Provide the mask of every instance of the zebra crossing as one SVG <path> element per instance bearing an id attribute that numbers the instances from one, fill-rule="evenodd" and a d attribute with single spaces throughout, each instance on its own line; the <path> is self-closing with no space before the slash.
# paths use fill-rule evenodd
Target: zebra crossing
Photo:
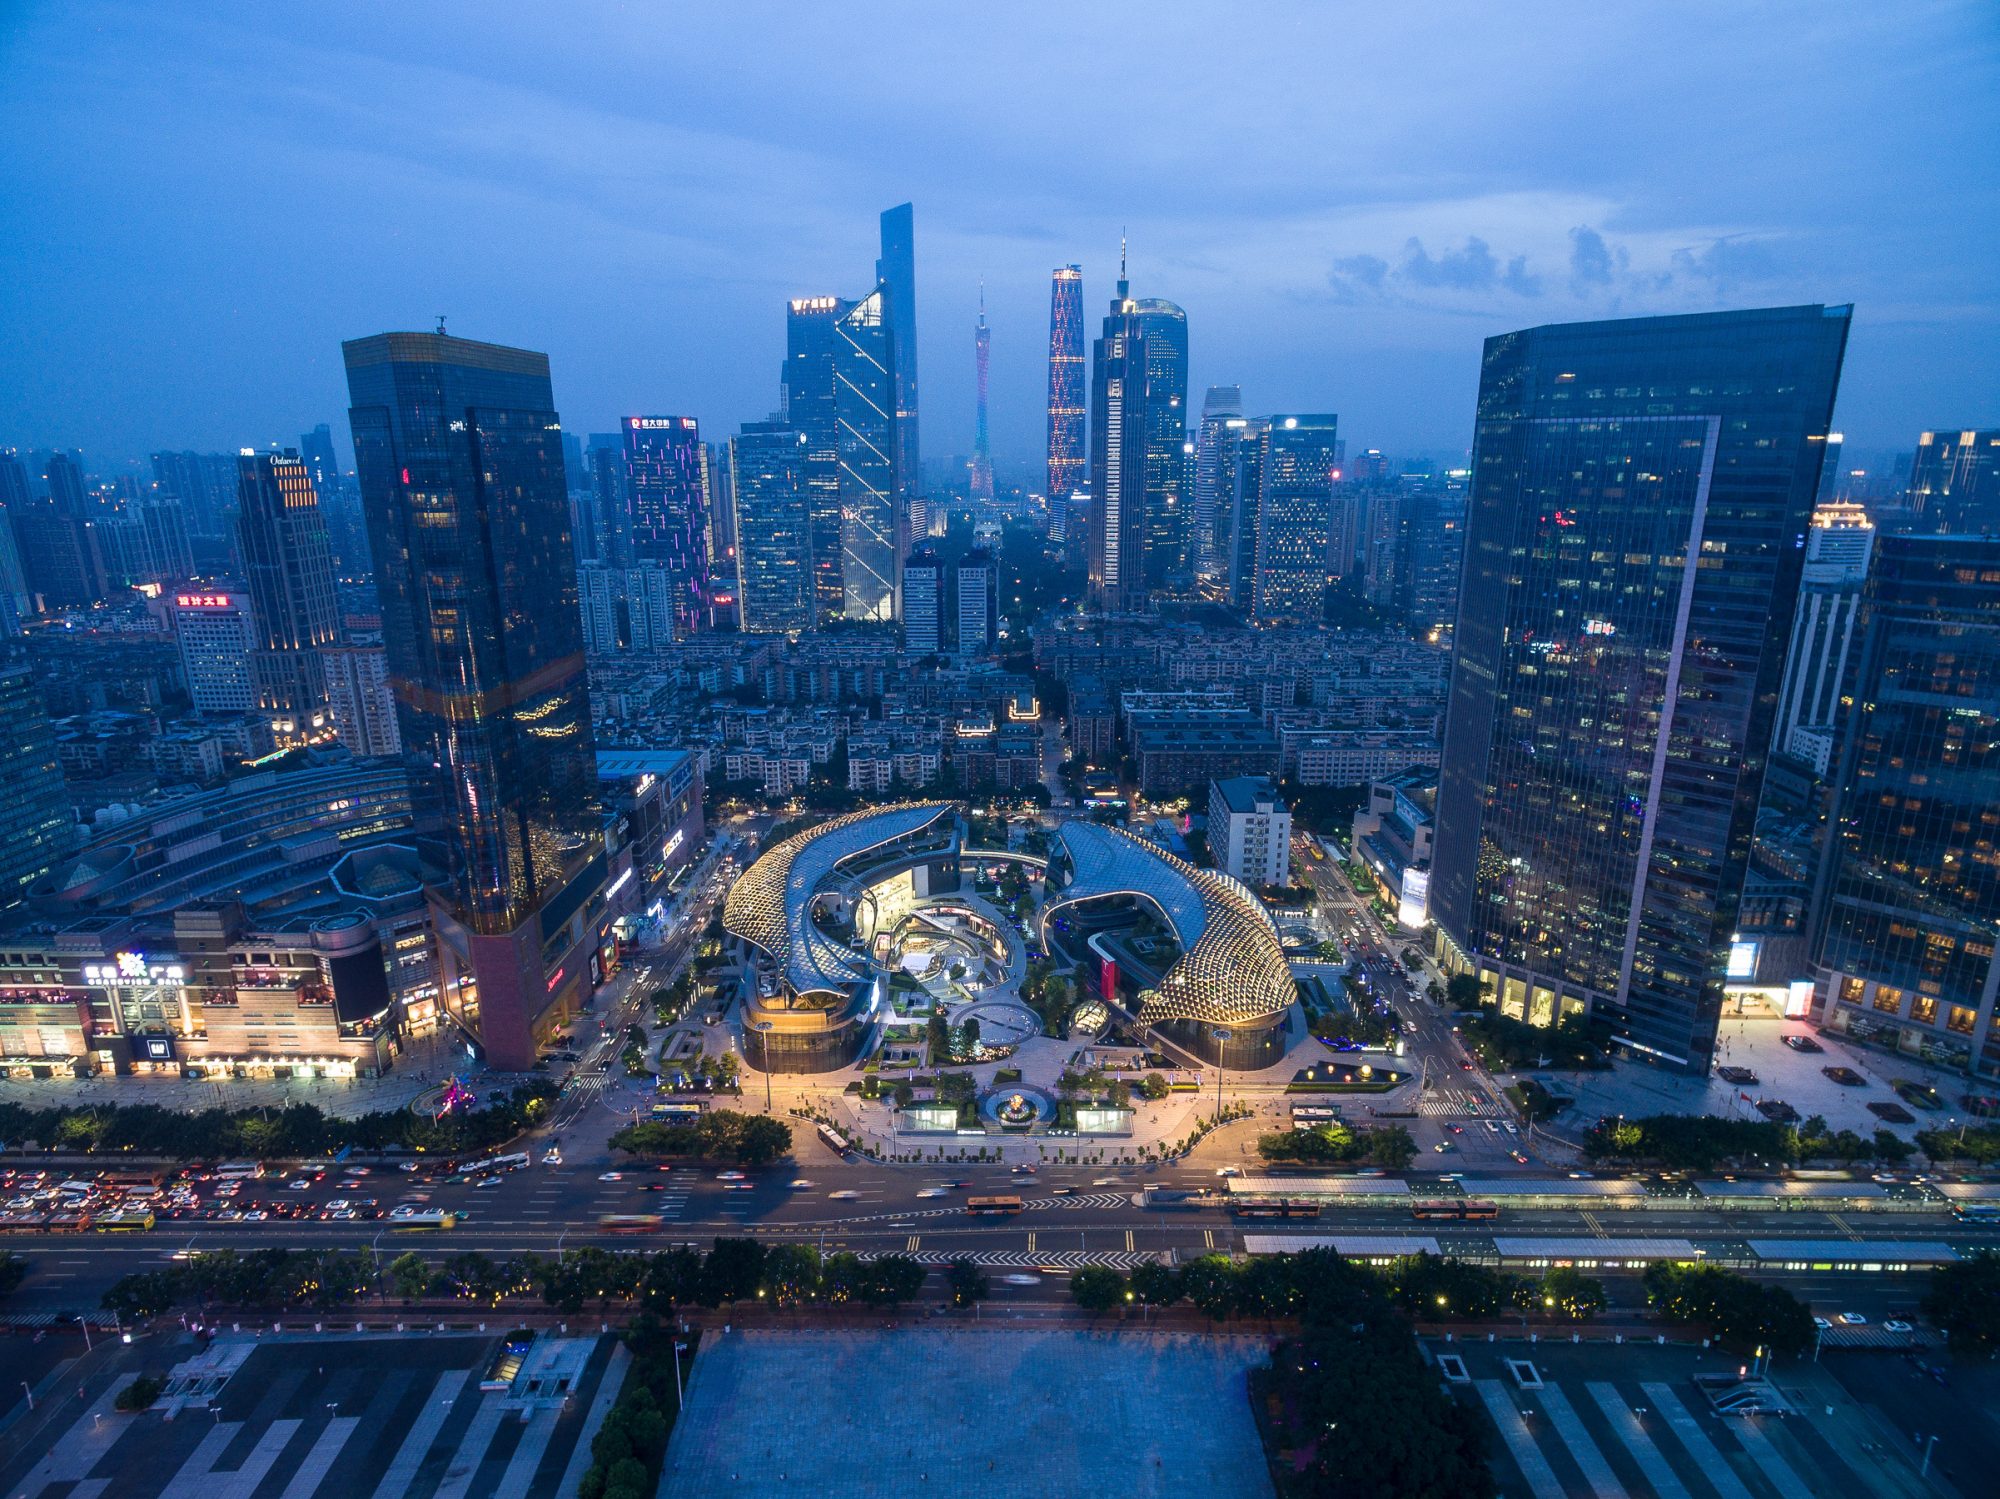
<path id="1" fill-rule="evenodd" d="M 1466 1120 L 1474 1118 L 1490 1107 L 1490 1103 L 1469 1090 L 1457 1088 L 1440 1088 L 1419 1098 L 1416 1103 L 1416 1110 L 1421 1117 L 1448 1117 Z"/>
<path id="2" fill-rule="evenodd" d="M 1023 1210 L 1031 1211 L 1097 1209 L 1114 1210 L 1136 1206 L 1136 1199 L 1132 1194 L 1112 1193 L 1092 1193 L 1024 1199 Z M 879 1222 L 899 1223 L 946 1218 L 964 1218 L 967 1209 L 961 1204 L 947 1207 L 898 1210 L 810 1221 L 817 1223 L 859 1224 Z"/>
<path id="3" fill-rule="evenodd" d="M 1032 1269 L 1048 1266 L 1070 1269 L 1097 1266 L 1128 1270 L 1140 1264 L 1159 1262 L 1167 1257 L 1167 1251 L 1109 1250 L 981 1250 L 961 1252 L 919 1249 L 913 1255 L 920 1263 L 929 1266 L 942 1266 L 958 1260 L 968 1260 L 983 1268 L 1000 1269 Z"/>

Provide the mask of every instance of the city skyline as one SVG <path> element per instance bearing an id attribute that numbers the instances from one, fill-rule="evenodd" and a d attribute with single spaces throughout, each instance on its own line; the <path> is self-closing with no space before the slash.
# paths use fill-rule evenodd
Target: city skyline
<path id="1" fill-rule="evenodd" d="M 533 39 L 500 23 L 449 67 L 432 62 L 436 10 L 361 29 L 330 13 L 315 27 L 179 8 L 169 16 L 108 6 L 89 47 L 60 46 L 53 11 L 0 31 L 17 85 L 0 114 L 23 149 L 22 193 L 45 206 L 0 243 L 14 298 L 0 441 L 79 448 L 106 472 L 160 448 L 233 451 L 339 421 L 338 338 L 350 326 L 427 327 L 440 310 L 467 334 L 550 348 L 578 433 L 638 410 L 685 411 L 719 432 L 771 411 L 770 359 L 787 297 L 855 284 L 877 249 L 867 215 L 910 199 L 921 218 L 933 457 L 970 453 L 973 370 L 954 349 L 988 275 L 995 464 L 1007 479 L 1032 476 L 1043 456 L 1043 277 L 1072 260 L 1103 286 L 1120 226 L 1131 225 L 1134 280 L 1183 305 L 1197 327 L 1189 383 L 1239 383 L 1257 410 L 1338 410 L 1355 440 L 1401 454 L 1462 452 L 1481 338 L 1526 323 L 1818 300 L 1856 303 L 1855 342 L 1839 424 L 1856 454 L 1905 449 L 1939 423 L 1982 424 L 2000 378 L 1986 251 L 1993 220 L 1992 172 L 1970 143 L 1993 135 L 1995 40 L 1968 7 L 1935 6 L 1890 17 L 1711 14 L 1701 83 L 1641 47 L 1643 17 L 1589 16 L 1540 57 L 1521 28 L 1463 13 L 1422 26 L 1362 16 L 1351 26 L 1277 8 L 1313 45 L 1226 63 L 1216 98 L 1269 97 L 1221 131 L 1204 105 L 1153 140 L 1121 141 L 1052 109 L 1091 149 L 1064 160 L 1053 127 L 1010 121 L 1007 141 L 907 62 L 901 38 L 834 88 L 827 131 L 805 149 L 757 112 L 801 83 L 825 23 L 783 28 L 748 75 L 644 112 L 607 84 L 527 69 Z M 907 79 L 940 128 L 889 167 L 853 159 L 893 76 Z M 1578 77 L 1616 61 L 1658 105 L 1596 99 L 1577 146 L 1549 137 Z M 302 184 L 309 211 L 225 235 L 244 175 Z M 486 224 L 477 256 L 396 210 L 413 193 Z M 1109 12 L 1079 19 L 1075 45 L 1033 88 L 1059 90 L 1126 21 Z M 230 72 L 232 88 L 101 90 L 143 55 L 146 78 Z M 1941 54 L 1955 65 L 1928 79 L 1932 110 L 1891 108 L 1899 76 Z M 1136 204 L 1121 181 L 1170 154 L 1195 166 Z M 618 30 L 614 79 L 657 54 L 646 25 Z M 359 100 L 393 97 L 444 100 L 439 116 L 376 115 Z M 998 157 L 974 190 L 943 165 L 968 148 Z M 995 72 L 1025 74 L 1019 38 L 984 37 Z M 1226 158 L 1236 163 L 1225 202 L 1192 186 Z M 1296 151 L 1337 139 L 1337 164 L 1299 173 Z M 722 45 L 724 21 L 693 15 L 686 45 Z M 1906 206 L 1948 189 L 1957 212 L 1919 220 Z M 1755 63 L 1781 37 L 1796 66 L 1774 79 Z M 1330 46 L 1346 86 L 1308 98 Z M 580 39 L 610 35 L 607 15 L 574 16 Z M 297 224 L 331 217 L 350 232 L 295 237 Z M 478 144 L 483 133 L 520 143 L 525 161 Z M 1447 28 L 1487 44 L 1431 48 Z M 152 351 L 146 362 L 112 357 L 129 340 Z M 1706 171 L 1726 148 L 1739 172 Z"/>

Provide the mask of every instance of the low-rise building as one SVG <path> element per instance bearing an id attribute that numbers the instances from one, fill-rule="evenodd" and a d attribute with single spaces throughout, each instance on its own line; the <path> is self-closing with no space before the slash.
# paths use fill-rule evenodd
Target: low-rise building
<path id="1" fill-rule="evenodd" d="M 1399 926 L 1418 931 L 1428 924 L 1428 891 L 1434 834 L 1433 822 L 1437 781 L 1435 772 L 1418 771 L 1370 784 L 1368 801 L 1354 816 L 1352 828 L 1353 858 L 1366 869 L 1396 913 Z"/>

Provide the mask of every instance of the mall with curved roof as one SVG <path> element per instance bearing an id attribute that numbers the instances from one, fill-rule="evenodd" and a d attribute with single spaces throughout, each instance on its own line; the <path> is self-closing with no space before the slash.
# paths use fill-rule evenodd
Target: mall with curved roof
<path id="1" fill-rule="evenodd" d="M 1049 863 L 1049 886 L 1042 918 L 1045 944 L 1053 922 L 1083 941 L 1137 997 L 1128 1008 L 1140 1024 L 1152 1027 L 1169 1042 L 1211 1064 L 1250 1071 L 1274 1064 L 1284 1055 L 1284 1020 L 1297 992 L 1276 926 L 1253 892 L 1216 870 L 1199 868 L 1123 828 L 1072 820 L 1058 829 Z M 1156 936 L 1135 934 L 1132 913 L 1154 915 L 1164 930 Z"/>
<path id="2" fill-rule="evenodd" d="M 910 802 L 841 815 L 783 839 L 764 852 L 731 889 L 723 907 L 723 928 L 742 943 L 756 979 L 744 997 L 745 1061 L 770 1071 L 821 1072 L 848 1065 L 859 1055 L 883 998 L 883 984 L 865 946 L 871 931 L 871 892 L 907 873 L 918 896 L 957 889 L 962 830 L 954 803 Z"/>

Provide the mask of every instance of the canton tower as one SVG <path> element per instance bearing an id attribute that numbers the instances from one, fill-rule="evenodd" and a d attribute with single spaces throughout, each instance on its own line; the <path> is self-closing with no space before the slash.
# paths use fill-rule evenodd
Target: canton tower
<path id="1" fill-rule="evenodd" d="M 989 504 L 993 501 L 993 479 L 989 441 L 988 406 L 990 331 L 984 318 L 983 280 L 980 285 L 979 314 L 975 332 L 976 386 L 976 410 L 974 448 L 970 474 L 970 494 L 974 501 Z"/>

